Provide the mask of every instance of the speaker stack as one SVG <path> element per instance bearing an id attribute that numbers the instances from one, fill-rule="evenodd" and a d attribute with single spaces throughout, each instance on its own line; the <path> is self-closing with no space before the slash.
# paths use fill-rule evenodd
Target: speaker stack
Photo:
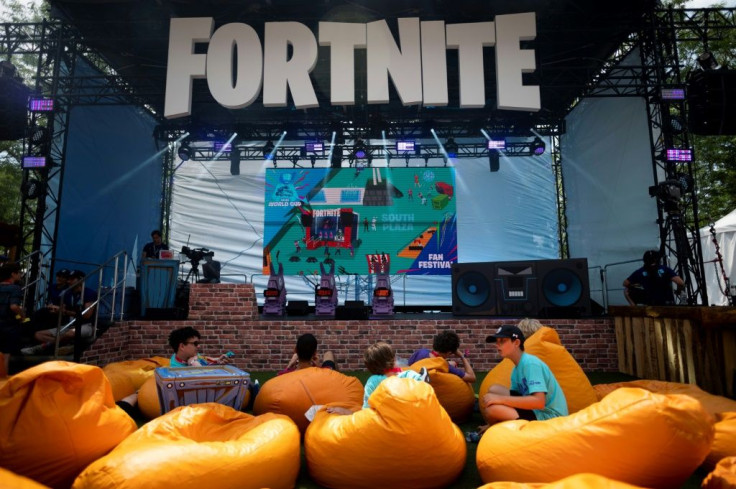
<path id="1" fill-rule="evenodd" d="M 587 259 L 567 259 L 565 260 L 538 260 L 503 262 L 459 263 L 454 264 L 452 270 L 452 287 L 453 315 L 474 315 L 532 317 L 570 317 L 589 316 L 591 312 Z"/>

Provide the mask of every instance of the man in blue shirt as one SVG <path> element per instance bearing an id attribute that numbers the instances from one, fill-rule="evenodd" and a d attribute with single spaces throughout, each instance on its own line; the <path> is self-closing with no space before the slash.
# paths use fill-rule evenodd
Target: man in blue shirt
<path id="1" fill-rule="evenodd" d="M 632 273 L 623 283 L 625 297 L 629 304 L 633 306 L 639 304 L 659 306 L 674 304 L 674 299 L 672 283 L 676 283 L 678 295 L 682 292 L 685 284 L 683 280 L 674 270 L 659 264 L 661 254 L 655 250 L 649 250 L 643 254 L 644 266 Z"/>
<path id="2" fill-rule="evenodd" d="M 519 419 L 534 420 L 544 420 L 568 415 L 566 398 L 560 386 L 548 366 L 536 356 L 524 352 L 524 335 L 518 327 L 513 325 L 504 325 L 486 338 L 486 342 L 494 343 L 502 357 L 510 359 L 515 365 L 511 375 L 511 389 L 495 384 L 491 386 L 486 394 L 482 396 L 480 407 L 488 425 L 503 421 Z"/>

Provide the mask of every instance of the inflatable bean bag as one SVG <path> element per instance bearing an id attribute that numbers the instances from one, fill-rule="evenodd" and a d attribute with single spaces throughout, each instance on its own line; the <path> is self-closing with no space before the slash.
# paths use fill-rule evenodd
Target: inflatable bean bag
<path id="1" fill-rule="evenodd" d="M 711 394 L 691 384 L 650 380 L 638 380 L 635 381 L 596 385 L 594 388 L 598 396 L 602 398 L 621 387 L 636 387 L 660 394 L 683 394 L 697 399 L 706 411 L 715 417 L 715 438 L 704 464 L 710 470 L 723 458 L 736 455 L 736 401 L 724 397 Z"/>
<path id="2" fill-rule="evenodd" d="M 525 340 L 525 352 L 535 355 L 547 364 L 557 380 L 565 395 L 570 415 L 590 405 L 598 400 L 595 390 L 580 366 L 561 344 L 559 336 L 553 328 L 543 327 Z M 504 359 L 489 372 L 482 383 L 479 392 L 480 397 L 486 393 L 489 387 L 494 384 L 510 387 L 511 373 L 514 367 L 510 359 Z"/>
<path id="3" fill-rule="evenodd" d="M 418 361 L 408 367 L 417 372 L 423 367 L 428 370 L 431 384 L 440 403 L 456 423 L 462 423 L 468 420 L 472 413 L 475 401 L 475 394 L 472 386 L 456 375 L 449 372 L 448 363 L 444 358 L 434 357 Z"/>
<path id="4" fill-rule="evenodd" d="M 254 402 L 253 413 L 258 415 L 270 412 L 288 415 L 296 423 L 303 434 L 309 423 L 304 414 L 314 404 L 340 403 L 358 410 L 363 404 L 363 386 L 357 378 L 348 376 L 327 368 L 310 367 L 274 377 L 263 384 Z"/>
<path id="5" fill-rule="evenodd" d="M 138 391 L 138 408 L 145 418 L 151 420 L 161 415 L 161 410 L 155 377 L 151 375 L 143 384 Z"/>
<path id="6" fill-rule="evenodd" d="M 151 375 L 138 390 L 138 408 L 145 418 L 151 420 L 161 415 L 161 409 L 156 380 L 155 376 Z M 241 409 L 244 409 L 249 403 L 251 395 L 250 391 L 247 391 L 241 405 Z"/>
<path id="7" fill-rule="evenodd" d="M 170 359 L 161 357 L 150 358 L 118 362 L 111 363 L 103 367 L 103 371 L 110 382 L 113 393 L 114 399 L 118 401 L 138 391 L 146 380 L 154 375 L 155 368 L 169 366 Z"/>
<path id="8" fill-rule="evenodd" d="M 251 488 L 290 489 L 294 487 L 300 466 L 300 435 L 294 423 L 285 416 L 271 414 L 255 417 L 217 403 L 204 403 L 177 408 L 148 423 L 127 438 L 110 453 L 87 467 L 74 482 L 73 489 L 199 489 L 206 488 L 229 489 L 247 489 Z"/>
<path id="9" fill-rule="evenodd" d="M 485 485 L 478 489 L 637 489 L 637 487 L 626 483 L 613 480 L 596 474 L 583 473 L 567 477 L 559 481 L 548 483 L 529 483 L 507 482 L 496 482 Z"/>
<path id="10" fill-rule="evenodd" d="M 116 406 L 108 380 L 98 367 L 53 360 L 13 375 L 0 390 L 0 466 L 52 487 L 68 487 L 74 479 L 87 465 L 108 452 L 136 429 L 136 424 L 123 410 Z"/>
<path id="11" fill-rule="evenodd" d="M 728 412 L 726 413 L 720 413 L 715 415 L 715 437 L 708 455 L 704 463 L 707 468 L 712 468 L 723 459 L 736 457 L 736 412 Z"/>
<path id="12" fill-rule="evenodd" d="M 30 479 L 13 473 L 0 467 L 0 486 L 4 489 L 48 489 L 48 486 L 40 484 Z"/>
<path id="13" fill-rule="evenodd" d="M 653 392 L 661 394 L 684 394 L 694 398 L 701 402 L 706 411 L 713 415 L 724 412 L 736 412 L 736 401 L 725 397 L 711 394 L 692 384 L 651 380 L 638 380 L 633 381 L 604 384 L 599 384 L 593 387 L 599 400 L 606 395 L 615 390 L 622 387 L 632 387 L 641 388 Z"/>
<path id="14" fill-rule="evenodd" d="M 736 457 L 728 457 L 720 461 L 712 472 L 706 476 L 701 485 L 701 489 L 736 489 Z"/>
<path id="15" fill-rule="evenodd" d="M 371 408 L 359 410 L 351 415 L 330 414 L 321 409 L 306 431 L 304 441 L 305 453 L 311 477 L 319 484 L 329 488 L 373 489 L 378 488 L 418 488 L 425 489 L 446 487 L 459 475 L 465 466 L 466 446 L 462 433 L 440 405 L 430 385 L 413 379 L 390 377 L 379 385 L 368 400 Z"/>
<path id="16" fill-rule="evenodd" d="M 708 452 L 714 436 L 712 418 L 697 401 L 690 397 L 681 395 L 663 395 L 636 388 L 621 388 L 606 396 L 603 400 L 569 416 L 531 422 L 523 420 L 508 421 L 491 426 L 482 437 L 477 448 L 476 459 L 482 481 L 549 482 L 556 481 L 577 473 L 593 473 L 642 487 L 659 488 L 680 487 L 703 461 Z"/>

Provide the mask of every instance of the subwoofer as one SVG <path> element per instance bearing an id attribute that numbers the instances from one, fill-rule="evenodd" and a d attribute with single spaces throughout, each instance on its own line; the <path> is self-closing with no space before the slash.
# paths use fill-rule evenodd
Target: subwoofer
<path id="1" fill-rule="evenodd" d="M 525 317 L 538 315 L 538 288 L 537 265 L 538 261 L 519 261 L 515 262 L 495 262 L 495 278 L 499 315 Z"/>
<path id="2" fill-rule="evenodd" d="M 481 262 L 479 263 L 453 263 L 452 268 L 452 302 L 454 315 L 497 315 L 496 296 L 494 289 L 494 264 L 490 262 Z"/>
<path id="3" fill-rule="evenodd" d="M 565 318 L 591 315 L 591 307 L 587 258 L 551 260 L 542 260 L 537 262 L 539 315 L 543 317 Z"/>

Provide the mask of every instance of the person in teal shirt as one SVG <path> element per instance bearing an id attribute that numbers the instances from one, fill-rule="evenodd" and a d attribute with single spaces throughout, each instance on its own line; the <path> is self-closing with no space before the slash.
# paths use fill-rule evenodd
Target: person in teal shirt
<path id="1" fill-rule="evenodd" d="M 513 325 L 504 325 L 486 338 L 486 342 L 495 343 L 500 355 L 511 360 L 515 365 L 511 375 L 511 389 L 495 384 L 490 387 L 487 393 L 482 396 L 481 408 L 488 425 L 481 427 L 479 431 L 498 422 L 517 419 L 536 420 L 543 420 L 569 415 L 564 393 L 548 366 L 536 356 L 524 352 L 524 335 L 518 327 Z"/>
<path id="2" fill-rule="evenodd" d="M 179 367 L 200 366 L 229 364 L 231 361 L 227 354 L 223 354 L 218 357 L 211 357 L 200 355 L 198 351 L 201 337 L 200 333 L 194 328 L 189 326 L 176 329 L 171 332 L 169 336 L 169 344 L 174 352 L 170 360 L 170 367 Z"/>

